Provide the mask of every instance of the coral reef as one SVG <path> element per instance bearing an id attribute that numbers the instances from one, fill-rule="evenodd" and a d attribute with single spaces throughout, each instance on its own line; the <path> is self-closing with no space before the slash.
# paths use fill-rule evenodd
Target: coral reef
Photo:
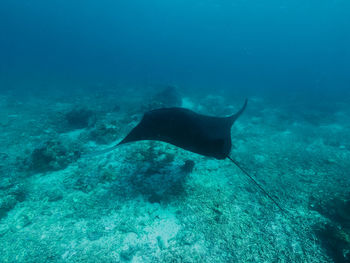
<path id="1" fill-rule="evenodd" d="M 119 138 L 120 134 L 120 129 L 121 128 L 117 127 L 117 123 L 112 124 L 108 125 L 103 123 L 99 123 L 101 124 L 98 124 L 90 131 L 89 138 L 99 144 L 107 144 L 111 143 L 115 141 Z"/>
<path id="2" fill-rule="evenodd" d="M 69 149 L 59 141 L 55 140 L 50 140 L 45 142 L 41 147 L 35 148 L 31 154 L 27 164 L 29 169 L 34 172 L 45 172 L 58 170 L 63 169 L 78 158 L 80 155 L 79 151 L 72 151 L 72 149 Z"/>
<path id="3" fill-rule="evenodd" d="M 232 155 L 286 210 L 293 220 L 285 218 L 268 199 L 229 161 L 211 159 L 188 152 L 165 143 L 144 141 L 124 145 L 106 154 L 85 156 L 113 145 L 137 124 L 147 106 L 144 99 L 152 92 L 137 92 L 132 88 L 122 88 L 122 95 L 111 88 L 114 93 L 102 92 L 97 95 L 81 93 L 77 97 L 35 98 L 28 100 L 13 99 L 16 103 L 0 103 L 0 130 L 2 134 L 0 148 L 0 262 L 225 262 L 349 262 L 349 192 L 350 184 L 349 109 L 345 106 L 322 121 L 320 115 L 313 121 L 313 115 L 324 113 L 316 107 L 309 112 L 291 114 L 290 109 L 277 106 L 261 98 L 251 98 L 248 112 L 232 128 Z M 231 114 L 241 102 L 218 96 L 210 96 L 203 93 L 201 98 L 190 97 L 183 103 L 199 112 L 217 115 Z M 154 96 L 154 106 L 177 105 L 180 101 L 170 90 Z"/>

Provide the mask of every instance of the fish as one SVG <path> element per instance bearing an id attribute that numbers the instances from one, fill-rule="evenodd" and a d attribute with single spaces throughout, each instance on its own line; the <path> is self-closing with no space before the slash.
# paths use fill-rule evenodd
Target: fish
<path id="1" fill-rule="evenodd" d="M 243 112 L 247 105 L 247 99 L 241 109 L 236 113 L 227 117 L 216 117 L 199 114 L 189 109 L 177 107 L 156 109 L 146 112 L 138 125 L 131 130 L 123 140 L 116 145 L 117 146 L 127 143 L 145 140 L 153 140 L 165 142 L 195 153 L 209 157 L 213 157 L 217 159 L 225 159 L 230 153 L 232 144 L 231 141 L 231 127 L 237 119 Z"/>
<path id="2" fill-rule="evenodd" d="M 149 140 L 160 141 L 168 143 L 194 153 L 209 157 L 212 157 L 221 160 L 228 159 L 238 167 L 283 213 L 284 211 L 277 202 L 239 163 L 230 156 L 232 146 L 231 135 L 231 128 L 235 122 L 245 110 L 248 103 L 248 99 L 246 99 L 242 107 L 234 114 L 227 117 L 218 117 L 199 114 L 189 109 L 178 107 L 162 108 L 149 111 L 144 114 L 141 120 L 119 143 L 112 147 L 99 152 L 98 154 L 106 153 L 111 151 L 124 144 L 140 141 Z"/>

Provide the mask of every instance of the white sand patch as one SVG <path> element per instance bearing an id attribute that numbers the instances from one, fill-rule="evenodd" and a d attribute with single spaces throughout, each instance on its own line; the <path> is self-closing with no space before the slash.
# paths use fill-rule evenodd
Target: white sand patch
<path id="1" fill-rule="evenodd" d="M 77 140 L 79 137 L 84 131 L 84 129 L 75 129 L 77 130 L 70 131 L 65 133 L 61 135 L 61 137 L 65 137 L 72 140 Z"/>
<path id="2" fill-rule="evenodd" d="M 141 232 L 137 235 L 134 233 L 128 233 L 125 238 L 123 243 L 123 247 L 135 246 L 137 244 L 146 244 L 153 248 L 158 249 L 160 241 L 166 248 L 168 245 L 168 241 L 176 236 L 181 227 L 176 217 L 171 209 L 163 209 L 159 207 L 156 211 L 153 211 L 151 216 L 152 218 L 151 220 L 147 220 L 148 224 L 143 228 Z"/>
<path id="3" fill-rule="evenodd" d="M 159 220 L 155 221 L 152 225 L 145 227 L 145 231 L 147 232 L 146 237 L 149 243 L 153 245 L 158 245 L 158 242 L 164 242 L 165 247 L 169 246 L 168 245 L 168 241 L 176 236 L 181 227 L 178 223 L 178 221 L 175 216 L 169 213 L 165 217 Z"/>

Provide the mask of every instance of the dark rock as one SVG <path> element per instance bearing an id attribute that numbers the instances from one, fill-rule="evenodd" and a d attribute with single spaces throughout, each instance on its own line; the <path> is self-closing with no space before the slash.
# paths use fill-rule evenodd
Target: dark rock
<path id="1" fill-rule="evenodd" d="M 10 193 L 15 197 L 18 202 L 22 202 L 25 201 L 25 200 L 27 196 L 27 190 L 23 185 L 19 184 L 20 185 L 17 185 L 10 190 Z"/>
<path id="2" fill-rule="evenodd" d="M 43 172 L 59 170 L 64 168 L 68 166 L 68 164 L 75 160 L 73 156 L 68 151 L 61 143 L 57 141 L 52 140 L 46 142 L 40 147 L 34 149 L 29 159 L 29 170 L 36 172 Z"/>
<path id="3" fill-rule="evenodd" d="M 133 188 L 135 192 L 141 193 L 150 203 L 167 203 L 173 198 L 180 197 L 184 192 L 184 184 L 186 176 L 179 168 L 176 170 L 172 163 L 174 159 L 174 154 L 164 154 L 161 148 L 155 147 L 156 143 L 150 142 L 150 147 L 144 149 L 138 152 L 142 161 L 140 164 L 140 168 L 128 179 L 129 185 Z"/>
<path id="4" fill-rule="evenodd" d="M 135 247 L 130 246 L 130 247 L 123 249 L 120 253 L 120 258 L 125 261 L 131 261 L 135 254 L 137 250 L 137 248 Z"/>
<path id="5" fill-rule="evenodd" d="M 37 171 L 41 171 L 50 170 L 50 163 L 55 159 L 53 155 L 49 152 L 45 146 L 33 150 L 31 157 L 31 169 Z"/>
<path id="6" fill-rule="evenodd" d="M 310 198 L 310 203 L 309 208 L 320 213 L 325 217 L 329 219 L 329 223 L 325 224 L 320 223 L 314 226 L 314 232 L 320 243 L 328 255 L 335 263 L 346 262 L 350 262 L 350 254 L 349 250 L 350 246 L 350 194 L 348 194 L 344 197 L 340 198 L 341 197 L 332 198 L 328 200 L 318 200 L 314 197 Z"/>
<path id="7" fill-rule="evenodd" d="M 181 170 L 186 173 L 190 173 L 192 172 L 195 165 L 195 162 L 191 160 L 186 160 L 184 164 L 181 166 Z"/>
<path id="8" fill-rule="evenodd" d="M 310 198 L 310 209 L 318 212 L 324 216 L 331 220 L 335 223 L 340 225 L 345 228 L 348 228 L 350 231 L 350 193 L 348 197 L 349 198 L 333 198 L 329 200 L 325 201 L 319 201 L 314 198 Z"/>
<path id="9" fill-rule="evenodd" d="M 92 124 L 94 115 L 92 111 L 85 109 L 74 109 L 64 115 L 68 124 L 71 128 L 76 129 L 82 129 L 87 127 Z"/>
<path id="10" fill-rule="evenodd" d="M 0 200 L 0 219 L 6 216 L 9 211 L 11 210 L 16 206 L 17 202 L 16 197 L 12 195 L 8 195 L 1 199 Z"/>
<path id="11" fill-rule="evenodd" d="M 119 112 L 121 109 L 119 105 L 115 105 L 112 109 L 113 112 Z"/>
<path id="12" fill-rule="evenodd" d="M 349 242 L 345 238 L 345 234 L 340 233 L 342 230 L 330 224 L 327 224 L 323 226 L 315 226 L 315 233 L 317 237 L 325 251 L 332 260 L 336 263 L 350 262 L 350 254 L 348 250 L 350 246 Z"/>
<path id="13" fill-rule="evenodd" d="M 115 127 L 107 127 L 106 125 L 102 124 L 96 127 L 91 131 L 89 136 L 91 140 L 92 140 L 99 144 L 106 144 L 110 143 L 114 141 L 119 138 L 120 129 L 119 129 Z"/>
<path id="14" fill-rule="evenodd" d="M 162 199 L 163 198 L 159 195 L 155 193 L 151 195 L 150 195 L 148 199 L 149 202 L 152 203 L 160 203 Z"/>

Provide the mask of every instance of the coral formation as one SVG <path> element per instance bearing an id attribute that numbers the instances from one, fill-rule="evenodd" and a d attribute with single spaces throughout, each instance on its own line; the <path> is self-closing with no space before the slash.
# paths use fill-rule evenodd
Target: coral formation
<path id="1" fill-rule="evenodd" d="M 107 125 L 103 123 L 97 125 L 90 131 L 89 138 L 99 144 L 108 144 L 113 142 L 117 140 L 120 135 L 120 128 L 119 128 L 115 125 Z"/>
<path id="2" fill-rule="evenodd" d="M 113 145 L 133 128 L 142 115 L 146 94 L 129 89 L 123 89 L 125 101 L 120 101 L 120 94 L 112 96 L 80 94 L 78 107 L 76 98 L 60 98 L 18 102 L 10 105 L 0 104 L 1 123 L 0 166 L 0 262 L 241 262 L 346 262 L 349 258 L 349 194 L 350 180 L 348 174 L 350 164 L 348 111 L 346 107 L 328 117 L 326 121 L 316 120 L 312 123 L 298 113 L 290 117 L 290 111 L 258 98 L 252 98 L 249 112 L 237 122 L 232 130 L 232 156 L 264 186 L 290 214 L 292 221 L 282 216 L 265 196 L 248 181 L 232 163 L 226 160 L 219 161 L 194 154 L 165 143 L 144 141 L 127 144 L 105 154 L 81 158 L 81 154 L 98 152 Z M 188 97 L 186 104 L 203 113 L 223 115 L 232 113 L 241 100 L 203 94 L 203 98 Z M 163 94 L 154 99 L 169 104 L 180 102 Z"/>
<path id="3" fill-rule="evenodd" d="M 55 140 L 50 140 L 45 142 L 42 146 L 34 149 L 30 156 L 28 165 L 30 170 L 37 172 L 45 172 L 58 170 L 63 169 L 79 157 L 80 153 L 77 151 L 72 151 L 65 146 L 59 141 Z"/>

